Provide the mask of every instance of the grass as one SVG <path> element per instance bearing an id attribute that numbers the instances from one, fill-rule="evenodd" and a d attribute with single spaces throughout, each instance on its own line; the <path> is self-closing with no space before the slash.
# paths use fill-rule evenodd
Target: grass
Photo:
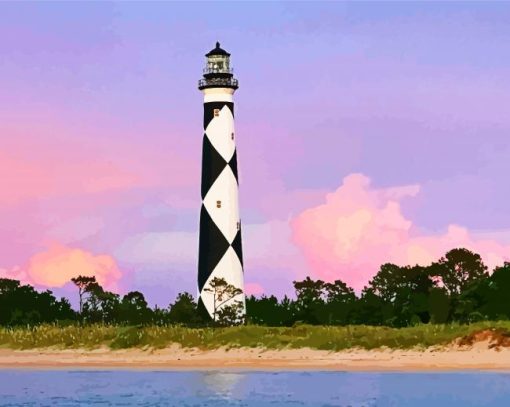
<path id="1" fill-rule="evenodd" d="M 226 328 L 189 328 L 177 326 L 165 326 L 129 327 L 102 325 L 81 326 L 77 325 L 63 326 L 47 325 L 19 328 L 0 328 L 0 348 L 25 349 L 50 347 L 63 348 L 83 348 L 90 349 L 107 346 L 113 349 L 150 347 L 161 348 L 174 344 L 179 344 L 184 347 L 204 349 L 250 347 L 273 349 L 308 347 L 314 349 L 337 351 L 355 347 L 370 349 L 383 347 L 405 349 L 447 344 L 454 340 L 485 329 L 497 329 L 510 334 L 510 321 L 477 322 L 469 325 L 452 324 L 444 325 L 420 325 L 403 328 L 378 327 L 361 325 L 341 326 L 320 326 L 300 325 L 292 327 L 268 327 L 252 325 Z"/>

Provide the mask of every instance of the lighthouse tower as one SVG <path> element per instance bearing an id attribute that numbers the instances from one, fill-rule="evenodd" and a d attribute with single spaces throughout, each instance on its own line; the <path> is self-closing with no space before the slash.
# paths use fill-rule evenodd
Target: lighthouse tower
<path id="1" fill-rule="evenodd" d="M 214 318 L 215 311 L 219 311 L 218 304 L 222 302 L 217 299 L 215 308 L 214 292 L 210 290 L 209 282 L 216 277 L 225 279 L 227 283 L 244 291 L 241 233 L 241 223 L 239 215 L 237 159 L 234 124 L 234 110 L 233 95 L 238 86 L 238 81 L 233 76 L 233 71 L 230 65 L 230 54 L 221 48 L 217 41 L 215 48 L 206 54 L 206 65 L 203 71 L 203 79 L 199 80 L 198 88 L 204 95 L 204 127 L 201 189 L 202 203 L 200 217 L 199 253 L 198 270 L 199 310 L 204 317 Z M 245 298 L 244 293 L 226 302 L 223 306 L 231 305 L 235 301 L 241 301 L 245 310 Z"/>

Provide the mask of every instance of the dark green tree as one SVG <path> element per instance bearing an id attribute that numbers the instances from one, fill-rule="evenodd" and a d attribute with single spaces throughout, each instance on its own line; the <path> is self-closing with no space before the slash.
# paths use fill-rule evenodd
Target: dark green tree
<path id="1" fill-rule="evenodd" d="M 185 292 L 183 293 L 179 293 L 174 303 L 170 305 L 170 309 L 168 315 L 168 319 L 170 323 L 185 324 L 196 324 L 200 322 L 198 314 L 197 305 L 193 297 L 190 293 Z"/>
<path id="2" fill-rule="evenodd" d="M 428 267 L 414 266 L 412 267 L 408 266 L 402 267 L 388 263 L 381 266 L 380 270 L 369 283 L 369 287 L 374 294 L 380 297 L 386 305 L 391 305 L 391 317 L 386 321 L 389 325 L 398 326 L 404 326 L 420 322 L 426 323 L 430 320 L 428 301 L 429 291 L 435 284 L 431 275 L 431 271 Z"/>
<path id="3" fill-rule="evenodd" d="M 354 308 L 354 304 L 357 299 L 353 289 L 340 280 L 336 280 L 332 283 L 325 283 L 324 288 L 326 298 L 325 311 L 321 319 L 321 323 L 332 324 L 340 324 L 344 325 L 349 323 Z"/>
<path id="4" fill-rule="evenodd" d="M 117 323 L 121 322 L 120 317 L 120 297 L 119 295 L 105 290 L 101 290 L 98 294 L 99 299 L 102 313 L 102 323 Z"/>
<path id="5" fill-rule="evenodd" d="M 458 248 L 449 251 L 437 262 L 432 265 L 431 269 L 434 276 L 448 292 L 452 296 L 459 295 L 470 284 L 477 280 L 488 278 L 487 268 L 483 262 L 479 254 L 474 253 L 464 248 Z"/>
<path id="6" fill-rule="evenodd" d="M 83 298 L 85 293 L 89 292 L 89 286 L 92 284 L 96 284 L 97 282 L 95 276 L 90 277 L 88 276 L 80 276 L 71 279 L 71 281 L 78 287 L 79 295 L 79 311 L 81 315 L 83 311 Z"/>
<path id="7" fill-rule="evenodd" d="M 392 308 L 390 304 L 386 302 L 369 287 L 365 287 L 362 292 L 360 299 L 355 304 L 350 321 L 354 324 L 377 325 L 382 325 L 392 317 Z"/>
<path id="8" fill-rule="evenodd" d="M 244 315 L 243 317 L 244 306 L 242 302 L 238 300 L 235 300 L 230 303 L 223 306 L 217 312 L 217 321 L 218 325 L 223 326 L 231 326 L 244 324 L 245 320 Z"/>
<path id="9" fill-rule="evenodd" d="M 325 285 L 324 281 L 320 280 L 312 280 L 308 275 L 305 280 L 299 281 L 293 281 L 296 295 L 296 316 L 299 321 L 311 324 L 316 324 L 320 322 L 325 309 L 325 295 L 324 291 Z"/>
<path id="10" fill-rule="evenodd" d="M 17 325 L 33 325 L 52 322 L 74 320 L 77 316 L 66 299 L 57 300 L 51 291 L 38 292 L 31 285 L 21 285 L 19 281 L 15 280 L 0 278 L 0 325 L 12 326 Z"/>
<path id="11" fill-rule="evenodd" d="M 292 326 L 297 320 L 298 316 L 298 307 L 296 301 L 291 300 L 287 295 L 285 295 L 280 302 L 280 308 L 283 315 L 285 315 L 283 326 Z"/>
<path id="12" fill-rule="evenodd" d="M 510 318 L 510 308 L 508 299 L 510 292 L 510 263 L 505 263 L 504 265 L 496 268 L 490 277 L 483 278 L 479 278 L 469 283 L 455 299 L 455 306 L 454 315 L 456 320 L 467 323 L 490 319 L 495 320 L 505 320 Z"/>
<path id="13" fill-rule="evenodd" d="M 138 291 L 133 291 L 128 293 L 122 298 L 121 305 L 121 320 L 125 323 L 135 325 L 149 323 L 152 321 L 152 311 L 149 307 L 142 293 Z"/>
<path id="14" fill-rule="evenodd" d="M 4 278 L 0 278 L 0 295 L 2 294 L 6 294 L 14 292 L 20 287 L 20 281 L 11 279 Z"/>
<path id="15" fill-rule="evenodd" d="M 84 299 L 82 307 L 81 315 L 83 320 L 90 323 L 95 323 L 102 322 L 103 320 L 102 304 L 101 299 L 104 292 L 103 288 L 95 281 L 93 281 L 85 285 L 82 292 L 82 295 Z M 85 298 L 85 294 L 87 295 Z"/>
<path id="16" fill-rule="evenodd" d="M 428 299 L 428 310 L 430 317 L 430 323 L 442 324 L 447 322 L 450 316 L 451 307 L 450 306 L 450 298 L 447 292 L 444 288 L 436 287 L 430 288 Z"/>
<path id="17" fill-rule="evenodd" d="M 488 289 L 480 294 L 483 303 L 481 305 L 482 312 L 492 319 L 510 319 L 510 262 L 505 262 L 503 266 L 496 267 L 488 280 Z"/>
<path id="18" fill-rule="evenodd" d="M 291 326 L 295 321 L 294 303 L 287 297 L 284 297 L 280 303 L 274 295 L 267 297 L 269 296 L 262 295 L 259 299 L 252 295 L 246 299 L 246 310 L 249 323 L 261 325 L 274 326 Z"/>

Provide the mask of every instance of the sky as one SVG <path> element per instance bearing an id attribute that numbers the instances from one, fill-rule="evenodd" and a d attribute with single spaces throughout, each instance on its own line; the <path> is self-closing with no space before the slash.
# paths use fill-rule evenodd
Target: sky
<path id="1" fill-rule="evenodd" d="M 491 268 L 510 259 L 509 181 L 510 165 L 510 77 L 510 4 L 502 2 L 372 2 L 269 2 L 204 3 L 142 2 L 0 3 L 0 276 L 14 278 L 71 298 L 76 292 L 68 280 L 78 274 L 95 275 L 106 288 L 120 293 L 142 290 L 151 305 L 166 307 L 182 290 L 196 294 L 202 129 L 202 95 L 197 89 L 206 54 L 218 40 L 229 53 L 240 85 L 235 98 L 246 293 L 251 294 L 293 294 L 292 281 L 309 276 L 326 280 L 342 279 L 359 291 L 385 262 L 428 265 L 456 246 L 477 251 Z"/>

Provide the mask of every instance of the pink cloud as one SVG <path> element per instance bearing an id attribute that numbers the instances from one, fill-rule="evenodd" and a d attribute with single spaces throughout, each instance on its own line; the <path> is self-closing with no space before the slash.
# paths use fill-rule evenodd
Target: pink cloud
<path id="1" fill-rule="evenodd" d="M 339 277 L 357 289 L 361 289 L 377 271 L 381 264 L 390 262 L 401 265 L 413 264 L 428 265 L 454 247 L 464 247 L 479 253 L 490 268 L 510 259 L 510 245 L 505 245 L 493 239 L 480 239 L 464 227 L 449 224 L 446 232 L 441 234 L 426 234 L 404 216 L 401 210 L 401 200 L 417 197 L 420 190 L 419 186 L 415 185 L 390 188 L 375 189 L 370 184 L 370 179 L 362 174 L 352 174 L 344 178 L 343 183 L 335 192 L 327 194 L 324 203 L 306 210 L 293 219 L 291 223 L 293 241 L 302 251 L 307 262 L 315 277 L 331 280 Z"/>
<path id="2" fill-rule="evenodd" d="M 257 269 L 259 268 L 270 267 L 274 269 L 293 268 L 295 272 L 299 264 L 303 260 L 298 249 L 291 243 L 291 230 L 287 221 L 280 221 L 275 220 L 260 224 L 251 224 L 243 225 L 243 254 L 247 267 Z"/>
<path id="3" fill-rule="evenodd" d="M 8 269 L 0 268 L 0 278 L 5 278 L 17 280 L 24 284 L 28 284 L 30 283 L 29 278 L 27 275 L 26 271 L 19 267 L 20 266 L 15 266 L 14 268 Z"/>
<path id="4" fill-rule="evenodd" d="M 36 254 L 30 258 L 26 267 L 16 267 L 9 270 L 4 269 L 0 269 L 0 276 L 8 278 L 18 279 L 23 283 L 52 288 L 61 287 L 68 283 L 74 277 L 79 275 L 88 276 L 95 276 L 98 282 L 104 287 L 114 290 L 117 288 L 117 283 L 122 275 L 113 257 L 106 255 L 93 255 L 92 253 L 76 248 L 70 248 L 63 246 L 54 244 L 48 250 Z"/>
<path id="5" fill-rule="evenodd" d="M 199 177 L 199 165 L 178 153 L 155 144 L 126 140 L 118 129 L 102 129 L 88 124 L 79 128 L 54 117 L 41 117 L 35 123 L 17 118 L 14 123 L 4 120 L 0 126 L 0 208 L 17 204 L 28 199 L 44 199 L 50 197 L 67 197 L 71 195 L 93 195 L 108 191 L 116 191 L 144 187 L 184 187 L 197 184 Z M 183 129 L 171 129 L 176 134 L 182 133 Z"/>
<path id="6" fill-rule="evenodd" d="M 264 289 L 263 288 L 260 284 L 256 283 L 246 283 L 244 287 L 244 291 L 247 296 L 252 295 L 259 296 L 264 293 Z"/>
<path id="7" fill-rule="evenodd" d="M 51 151 L 40 149 L 38 151 L 20 152 L 0 153 L 0 177 L 2 181 L 0 189 L 0 204 L 13 204 L 28 198 L 44 198 L 48 196 L 62 196 L 68 194 L 96 193 L 108 190 L 125 188 L 135 185 L 140 181 L 131 169 L 124 169 L 108 161 L 107 157 L 90 157 L 75 151 Z"/>

